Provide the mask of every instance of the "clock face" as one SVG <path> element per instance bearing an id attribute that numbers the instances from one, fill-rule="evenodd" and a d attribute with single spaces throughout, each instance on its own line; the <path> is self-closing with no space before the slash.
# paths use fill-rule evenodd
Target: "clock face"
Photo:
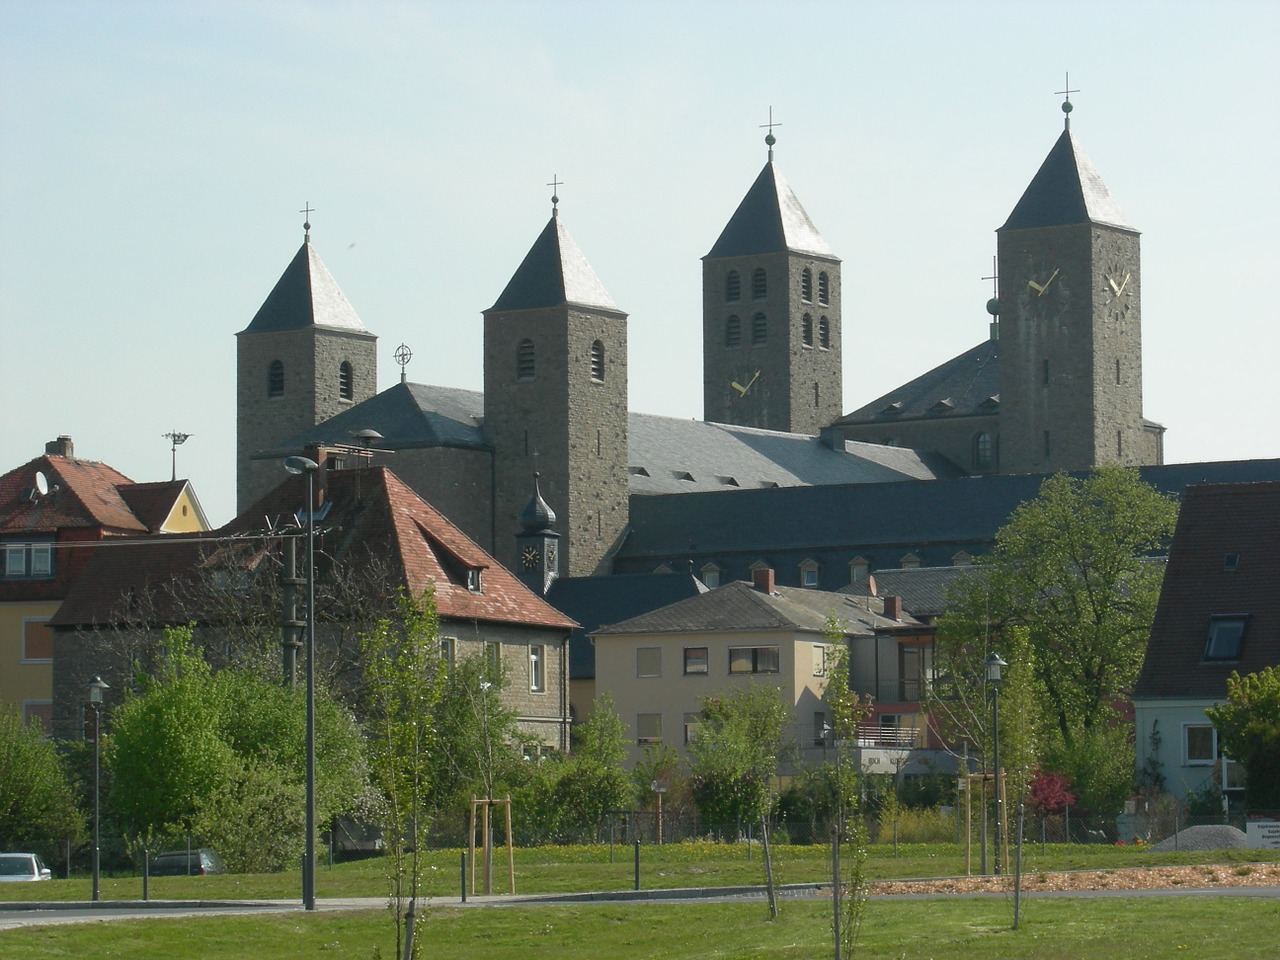
<path id="1" fill-rule="evenodd" d="M 758 391 L 761 373 L 759 369 L 750 369 L 744 368 L 735 372 L 729 384 L 731 399 L 744 399 Z"/>
<path id="2" fill-rule="evenodd" d="M 530 545 L 525 547 L 522 553 L 522 564 L 526 570 L 532 570 L 536 569 L 539 559 L 539 552 L 536 547 Z"/>
<path id="3" fill-rule="evenodd" d="M 1026 307 L 1026 315 L 1031 318 L 1045 320 L 1055 317 L 1065 308 L 1068 282 L 1061 267 L 1051 262 L 1037 261 L 1033 260 L 1030 265 L 1021 298 Z"/>

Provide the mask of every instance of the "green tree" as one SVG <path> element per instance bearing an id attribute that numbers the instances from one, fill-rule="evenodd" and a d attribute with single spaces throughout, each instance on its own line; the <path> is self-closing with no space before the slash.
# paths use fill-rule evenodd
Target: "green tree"
<path id="1" fill-rule="evenodd" d="M 694 796 L 705 822 L 711 825 L 724 826 L 754 820 L 768 813 L 773 803 L 773 783 L 777 770 L 787 712 L 776 688 L 752 684 L 727 694 L 704 697 L 702 701 L 702 719 L 697 735 L 689 745 L 691 774 Z"/>
<path id="2" fill-rule="evenodd" d="M 65 767 L 52 742 L 46 739 L 38 728 L 24 726 L 21 716 L 13 709 L 0 709 L 0 844 L 49 838 L 80 840 L 84 833 L 84 821 L 78 809 Z"/>
<path id="3" fill-rule="evenodd" d="M 396 957 L 420 955 L 420 941 L 416 938 L 415 904 L 421 893 L 422 873 L 418 852 L 425 850 L 430 817 L 427 803 L 430 792 L 431 756 L 439 747 L 431 717 L 439 702 L 446 678 L 439 647 L 438 620 L 432 594 L 427 593 L 418 604 L 402 596 L 395 618 L 385 618 L 361 638 L 361 657 L 364 665 L 369 764 L 377 795 L 375 809 L 382 827 L 387 856 L 389 897 L 397 935 Z"/>
<path id="4" fill-rule="evenodd" d="M 1217 730 L 1225 755 L 1243 764 L 1247 776 L 1245 798 L 1247 808 L 1256 811 L 1280 811 L 1280 672 L 1272 666 L 1258 672 L 1242 676 L 1235 672 L 1227 680 L 1227 702 L 1209 708 L 1206 712 Z"/>
<path id="5" fill-rule="evenodd" d="M 1073 784 L 1085 806 L 1107 813 L 1129 789 L 1132 772 L 1114 764 L 1099 769 L 1088 760 L 1128 736 L 1115 706 L 1127 696 L 1140 669 L 1164 571 L 1148 558 L 1167 549 L 1176 518 L 1175 503 L 1141 481 L 1135 470 L 1104 465 L 1082 479 L 1059 474 L 1044 480 L 1037 498 L 1021 505 L 997 534 L 995 551 L 981 562 L 980 573 L 964 580 L 950 596 L 939 629 L 938 669 L 952 681 L 943 692 L 954 700 L 979 688 L 975 666 L 992 649 L 1012 652 L 1010 627 L 1024 627 L 1035 700 L 1040 704 L 1038 755 L 1048 764 L 1054 761 L 1075 766 Z M 979 730 L 979 696 L 965 710 Z M 1006 653 L 1004 657 L 1016 671 L 1018 662 Z"/>

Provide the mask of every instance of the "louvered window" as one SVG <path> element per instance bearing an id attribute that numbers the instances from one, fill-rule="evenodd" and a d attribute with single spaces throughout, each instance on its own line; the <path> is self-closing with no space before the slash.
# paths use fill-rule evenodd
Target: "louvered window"
<path id="1" fill-rule="evenodd" d="M 532 340 L 524 339 L 518 344 L 517 359 L 517 381 L 530 381 L 534 379 L 535 373 L 535 349 Z"/>
<path id="2" fill-rule="evenodd" d="M 591 376 L 594 381 L 600 382 L 604 382 L 605 371 L 604 348 L 601 341 L 597 340 L 592 343 L 590 363 L 591 363 Z"/>
<path id="3" fill-rule="evenodd" d="M 752 274 L 752 295 L 754 299 L 764 299 L 767 295 L 767 278 L 765 268 L 756 268 Z"/>
<path id="4" fill-rule="evenodd" d="M 766 343 L 767 339 L 767 321 L 764 313 L 758 313 L 753 317 L 752 324 L 752 345 L 758 345 Z"/>
<path id="5" fill-rule="evenodd" d="M 731 315 L 726 322 L 725 344 L 729 347 L 736 347 L 740 345 L 742 336 L 742 328 L 740 318 L 736 315 Z"/>
<path id="6" fill-rule="evenodd" d="M 819 319 L 819 334 L 818 338 L 820 348 L 825 349 L 830 349 L 830 326 L 828 318 L 824 316 Z"/>
<path id="7" fill-rule="evenodd" d="M 801 282 L 801 297 L 802 301 L 807 303 L 812 301 L 812 295 L 813 275 L 811 269 L 805 268 L 802 273 Z"/>
<path id="8" fill-rule="evenodd" d="M 344 400 L 349 400 L 353 399 L 353 372 L 351 364 L 345 361 L 340 364 L 339 373 L 339 382 L 340 398 Z"/>
<path id="9" fill-rule="evenodd" d="M 741 293 L 741 281 L 739 273 L 735 270 L 730 270 L 726 277 L 725 296 L 727 302 L 736 302 L 740 299 Z"/>
<path id="10" fill-rule="evenodd" d="M 813 320 L 810 314 L 805 314 L 802 319 L 802 342 L 804 346 L 809 347 L 813 345 L 814 332 L 813 327 Z"/>
<path id="11" fill-rule="evenodd" d="M 268 373 L 268 396 L 272 398 L 283 397 L 285 388 L 284 369 L 283 363 L 278 360 L 273 360 L 269 366 Z"/>
<path id="12" fill-rule="evenodd" d="M 829 305 L 829 278 L 827 272 L 820 272 L 818 280 L 818 297 L 820 305 Z"/>

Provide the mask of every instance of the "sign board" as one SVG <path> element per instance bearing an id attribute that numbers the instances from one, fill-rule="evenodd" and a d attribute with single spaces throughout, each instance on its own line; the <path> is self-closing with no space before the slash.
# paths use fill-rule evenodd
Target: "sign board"
<path id="1" fill-rule="evenodd" d="M 1267 818 L 1249 818 L 1246 823 L 1247 848 L 1252 849 L 1280 849 L 1280 820 Z"/>

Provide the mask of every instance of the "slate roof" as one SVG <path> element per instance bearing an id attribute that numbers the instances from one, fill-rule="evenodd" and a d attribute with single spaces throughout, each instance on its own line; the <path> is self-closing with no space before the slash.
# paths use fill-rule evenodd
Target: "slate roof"
<path id="1" fill-rule="evenodd" d="M 771 159 L 761 171 L 705 259 L 713 259 L 782 252 L 806 253 L 830 260 L 838 260 Z"/>
<path id="2" fill-rule="evenodd" d="M 999 341 L 993 338 L 985 341 L 841 418 L 835 425 L 849 425 L 873 423 L 890 423 L 921 419 L 952 419 L 963 416 L 992 415 L 999 412 L 1000 381 L 998 372 Z"/>
<path id="3" fill-rule="evenodd" d="M 350 303 L 309 242 L 304 242 L 246 329 L 240 333 L 251 334 L 298 330 L 313 326 L 369 335 Z"/>
<path id="4" fill-rule="evenodd" d="M 534 309 L 570 304 L 620 312 L 558 216 L 553 215 L 493 306 L 486 312 Z"/>
<path id="5" fill-rule="evenodd" d="M 697 595 L 708 590 L 700 581 L 688 573 L 673 574 L 642 574 L 601 577 L 563 578 L 554 581 L 545 598 L 551 605 L 581 625 L 572 632 L 570 643 L 570 679 L 590 679 L 595 677 L 595 649 L 590 637 L 598 628 L 664 607 L 679 600 Z"/>
<path id="6" fill-rule="evenodd" d="M 133 510 L 122 494 L 122 488 L 133 486 L 133 481 L 110 466 L 99 462 L 46 454 L 27 462 L 0 477 L 0 534 L 33 534 L 52 535 L 61 530 L 81 528 L 99 528 L 107 534 L 146 533 L 149 527 Z M 23 498 L 24 491 L 35 487 L 35 473 L 44 472 L 51 492 L 34 500 Z"/>
<path id="7" fill-rule="evenodd" d="M 1088 223 L 1105 225 L 1135 232 L 1108 191 L 1099 174 L 1080 148 L 1068 128 L 1061 135 L 1000 231 Z"/>
<path id="8" fill-rule="evenodd" d="M 702 594 L 597 630 L 597 637 L 640 634 L 739 631 L 799 631 L 820 633 L 826 629 L 828 618 L 832 615 L 842 622 L 845 633 L 852 636 L 868 636 L 880 631 L 922 626 L 906 613 L 901 621 L 883 617 L 883 600 L 778 585 L 772 593 L 766 593 L 743 581 L 735 581 Z"/>
<path id="9" fill-rule="evenodd" d="M 1134 694 L 1134 700 L 1183 699 L 1226 699 L 1226 680 L 1234 670 L 1244 676 L 1270 666 L 1280 666 L 1280 482 L 1200 485 L 1189 487 L 1184 497 L 1170 551 L 1149 643 Z M 1238 661 L 1208 661 L 1204 659 L 1211 616 L 1246 613 L 1248 620 Z M 1238 559 L 1233 570 L 1227 562 L 1229 555 Z"/>
<path id="10" fill-rule="evenodd" d="M 957 583 L 967 578 L 983 575 L 981 566 L 971 564 L 940 567 L 901 568 L 897 569 L 884 568 L 874 572 L 876 595 L 880 597 L 897 596 L 902 598 L 903 608 L 917 618 L 937 619 L 944 612 L 947 593 Z M 864 582 L 849 587 L 844 591 L 855 595 L 865 595 L 869 585 Z"/>
<path id="11" fill-rule="evenodd" d="M 567 631 L 577 625 L 533 592 L 383 466 L 360 470 L 332 471 L 324 479 L 329 510 L 317 523 L 317 570 L 326 559 L 359 564 L 371 557 L 388 560 L 394 573 L 410 594 L 419 595 L 429 584 L 435 587 L 437 610 L 442 618 L 530 625 Z M 124 596 L 144 594 L 177 578 L 197 579 L 205 568 L 234 552 L 238 563 L 253 567 L 265 550 L 274 549 L 275 537 L 265 537 L 265 518 L 271 518 L 277 532 L 305 508 L 305 476 L 291 477 L 221 529 L 200 537 L 158 537 L 143 543 L 99 549 L 50 624 L 57 626 L 105 625 L 114 621 Z M 190 616 L 192 611 L 163 606 L 164 594 L 157 596 L 159 618 Z M 467 572 L 481 569 L 482 592 L 468 590 Z"/>

